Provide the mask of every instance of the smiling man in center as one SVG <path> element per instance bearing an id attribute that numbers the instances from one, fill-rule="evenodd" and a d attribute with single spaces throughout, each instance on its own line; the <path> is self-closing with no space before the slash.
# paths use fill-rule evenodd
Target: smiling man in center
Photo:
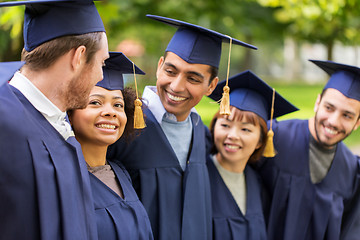
<path id="1" fill-rule="evenodd" d="M 143 98 L 148 107 L 144 109 L 147 126 L 134 141 L 127 143 L 121 139 L 109 149 L 109 157 L 116 161 L 121 161 L 130 173 L 134 187 L 148 213 L 155 239 L 172 239 L 176 240 L 185 239 L 211 239 L 212 234 L 211 221 L 211 207 L 209 179 L 205 162 L 206 158 L 205 127 L 194 108 L 204 96 L 210 95 L 218 83 L 218 68 L 220 60 L 222 42 L 230 42 L 230 37 L 202 27 L 177 20 L 153 15 L 146 15 L 150 18 L 178 28 L 176 32 L 168 45 L 164 55 L 159 60 L 156 74 L 157 78 L 156 86 L 147 86 L 144 91 Z M 256 49 L 255 47 L 232 38 L 232 43 L 246 47 Z"/>

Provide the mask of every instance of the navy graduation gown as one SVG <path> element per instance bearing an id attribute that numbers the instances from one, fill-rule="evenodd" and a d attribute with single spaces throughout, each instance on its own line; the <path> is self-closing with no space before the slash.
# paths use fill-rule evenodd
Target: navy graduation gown
<path id="1" fill-rule="evenodd" d="M 355 192 L 350 200 L 346 202 L 346 207 L 343 215 L 342 224 L 341 234 L 340 239 L 349 240 L 358 240 L 360 235 L 360 173 L 358 170 L 357 175 L 355 191 Z M 360 169 L 360 156 L 357 156 L 358 169 Z"/>
<path id="2" fill-rule="evenodd" d="M 124 195 L 124 199 L 123 199 L 113 191 L 99 179 L 91 173 L 89 173 L 92 188 L 98 233 L 98 240 L 149 240 L 153 239 L 150 223 L 147 214 L 131 184 L 130 178 L 125 171 L 115 163 L 109 162 L 118 180 Z"/>
<path id="3" fill-rule="evenodd" d="M 177 158 L 170 144 L 160 126 L 148 108 L 143 110 L 147 117 L 146 122 L 147 126 L 135 140 L 129 144 L 119 141 L 109 148 L 108 152 L 110 157 L 120 160 L 124 165 L 128 171 L 132 179 L 134 187 L 148 214 L 152 227 L 154 238 L 160 240 L 178 240 L 182 239 L 187 240 L 211 239 L 211 210 L 210 189 L 207 168 L 205 162 L 206 157 L 205 152 L 205 135 L 204 131 L 205 127 L 199 117 L 195 114 L 191 113 L 193 129 L 192 142 L 185 172 L 181 168 Z"/>
<path id="4" fill-rule="evenodd" d="M 0 222 L 1 230 L 0 239 L 10 240 L 27 239 L 31 240 L 46 239 L 97 239 L 96 225 L 89 178 L 80 145 L 74 138 L 67 142 L 18 90 L 6 83 L 0 87 L 0 130 L 0 164 L 1 168 L 0 179 Z"/>
<path id="5" fill-rule="evenodd" d="M 247 191 L 246 202 L 246 207 L 247 207 L 245 216 L 244 216 L 222 178 L 212 160 L 209 156 L 207 160 L 207 165 L 209 172 L 211 190 L 212 202 L 213 236 L 213 240 L 229 240 L 233 239 L 246 240 L 266 240 L 266 228 L 262 206 L 261 193 L 261 185 L 256 172 L 249 166 L 246 166 L 244 172 L 246 180 L 246 187 Z"/>
<path id="6" fill-rule="evenodd" d="M 314 184 L 311 182 L 309 166 L 309 132 L 307 120 L 287 120 L 289 121 L 274 122 L 273 126 L 274 132 L 274 145 L 278 153 L 274 158 L 270 158 L 265 160 L 260 172 L 263 178 L 265 184 L 268 188 L 272 198 L 268 222 L 268 233 L 269 239 L 316 239 L 339 239 L 340 237 L 343 213 L 347 203 L 351 198 L 354 190 L 358 169 L 357 159 L 342 142 L 338 144 L 333 162 L 326 176 L 321 182 Z"/>

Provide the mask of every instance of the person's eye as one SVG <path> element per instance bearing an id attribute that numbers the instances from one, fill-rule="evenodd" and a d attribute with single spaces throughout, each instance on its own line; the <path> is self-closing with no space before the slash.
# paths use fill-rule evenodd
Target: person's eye
<path id="1" fill-rule="evenodd" d="M 225 128 L 229 128 L 230 127 L 229 124 L 227 124 L 224 123 L 220 125 Z"/>
<path id="2" fill-rule="evenodd" d="M 328 105 L 325 105 L 325 109 L 328 111 L 332 111 L 332 107 Z"/>
<path id="3" fill-rule="evenodd" d="M 345 114 L 347 113 L 343 114 L 343 115 L 346 119 L 351 120 L 353 119 L 353 116 L 349 114 Z"/>
<path id="4" fill-rule="evenodd" d="M 100 102 L 96 100 L 93 100 L 89 102 L 89 105 L 95 105 L 98 106 L 102 104 Z"/>
<path id="5" fill-rule="evenodd" d="M 189 77 L 188 80 L 191 82 L 196 83 L 200 83 L 202 82 L 198 79 L 193 77 Z"/>
<path id="6" fill-rule="evenodd" d="M 119 108 L 124 108 L 124 104 L 122 103 L 116 103 L 115 102 L 114 107 Z"/>
<path id="7" fill-rule="evenodd" d="M 251 132 L 251 129 L 247 128 L 242 128 L 242 131 L 247 132 Z"/>
<path id="8" fill-rule="evenodd" d="M 174 71 L 171 69 L 166 69 L 164 70 L 167 74 L 171 75 L 175 75 L 175 71 Z"/>

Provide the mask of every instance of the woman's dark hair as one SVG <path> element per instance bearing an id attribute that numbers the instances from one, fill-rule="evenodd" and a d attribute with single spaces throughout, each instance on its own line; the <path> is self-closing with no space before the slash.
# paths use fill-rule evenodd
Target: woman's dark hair
<path id="1" fill-rule="evenodd" d="M 122 137 L 126 138 L 124 139 L 129 139 L 133 136 L 135 131 L 134 126 L 134 114 L 135 106 L 134 102 L 136 98 L 136 92 L 132 88 L 126 87 L 122 92 L 124 99 L 125 107 L 125 111 L 127 118 L 127 122 Z"/>
<path id="2" fill-rule="evenodd" d="M 248 162 L 251 164 L 256 163 L 261 157 L 265 147 L 267 134 L 267 125 L 264 119 L 263 119 L 256 114 L 252 112 L 248 111 L 243 111 L 235 107 L 231 106 L 230 107 L 231 113 L 231 117 L 232 121 L 241 121 L 245 117 L 246 121 L 255 125 L 260 125 L 261 130 L 260 141 L 262 144 L 260 148 L 256 149 L 252 155 L 250 157 Z M 229 116 L 220 115 L 220 111 L 218 111 L 214 116 L 210 124 L 210 130 L 212 138 L 212 143 L 211 154 L 215 154 L 219 152 L 218 151 L 214 143 L 214 129 L 217 119 L 222 118 L 230 119 L 229 118 Z"/>
<path id="3" fill-rule="evenodd" d="M 126 87 L 122 92 L 123 94 L 125 106 L 125 113 L 127 117 L 127 122 L 125 127 L 124 132 L 121 138 L 123 138 L 127 141 L 130 141 L 134 139 L 141 131 L 137 129 L 134 129 L 134 115 L 135 107 L 136 93 L 134 89 L 130 87 Z M 146 116 L 144 114 L 144 120 Z"/>

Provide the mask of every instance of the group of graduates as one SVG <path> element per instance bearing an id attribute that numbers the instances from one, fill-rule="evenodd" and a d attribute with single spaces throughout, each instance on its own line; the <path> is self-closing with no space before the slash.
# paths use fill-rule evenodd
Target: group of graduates
<path id="1" fill-rule="evenodd" d="M 330 61 L 310 60 L 331 77 L 316 100 L 313 117 L 307 120 L 276 121 L 277 117 L 299 110 L 248 69 L 222 81 L 217 76 L 223 42 L 253 49 L 256 47 L 212 30 L 193 24 L 161 16 L 147 15 L 150 19 L 178 28 L 157 64 L 156 86 L 146 86 L 140 102 L 137 91 L 124 86 L 123 74 L 146 74 L 121 52 L 109 52 L 105 30 L 100 16 L 92 0 L 33 0 L 0 3 L 0 8 L 25 4 L 24 29 L 24 47 L 20 61 L 0 63 L 0 199 L 0 239 L 68 239 L 125 239 L 194 240 L 223 239 L 279 240 L 360 239 L 360 158 L 352 153 L 342 141 L 360 126 L 360 68 Z M 205 126 L 194 108 L 205 95 L 221 104 L 209 127 Z"/>

